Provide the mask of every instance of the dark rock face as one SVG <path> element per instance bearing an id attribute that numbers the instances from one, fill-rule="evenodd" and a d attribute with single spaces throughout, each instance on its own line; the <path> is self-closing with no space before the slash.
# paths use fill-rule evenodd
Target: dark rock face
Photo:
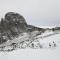
<path id="1" fill-rule="evenodd" d="M 36 31 L 40 31 L 44 32 L 45 30 L 45 29 L 37 27 L 30 25 L 28 25 L 28 29 L 30 32 L 34 31 L 38 30 Z"/>
<path id="2" fill-rule="evenodd" d="M 16 22 L 27 24 L 23 16 L 18 14 L 19 13 L 10 12 L 5 15 L 5 20 L 10 23 L 18 23 Z"/>
<path id="3" fill-rule="evenodd" d="M 5 19 L 7 23 L 8 23 L 10 27 L 12 26 L 12 27 L 15 27 L 18 28 L 18 31 L 20 29 L 21 31 L 19 31 L 20 33 L 21 31 L 26 30 L 27 27 L 27 24 L 25 20 L 24 17 L 18 14 L 18 13 L 10 12 L 5 15 Z M 13 29 L 13 28 L 12 29 Z M 15 29 L 14 30 L 15 30 Z M 22 29 L 22 30 L 21 29 Z"/>
<path id="4" fill-rule="evenodd" d="M 6 42 L 5 41 L 4 39 L 3 41 L 3 36 L 5 36 L 9 39 L 11 40 L 13 36 L 14 37 L 15 37 L 19 35 L 20 33 L 28 31 L 27 30 L 27 24 L 24 18 L 24 17 L 17 13 L 12 12 L 8 12 L 5 16 L 4 20 L 2 17 L 0 24 L 0 32 L 1 36 L 0 39 L 0 43 Z"/>
<path id="5" fill-rule="evenodd" d="M 13 12 L 9 12 L 5 14 L 5 17 L 1 19 L 0 26 L 0 51 L 12 51 L 18 48 L 27 48 L 25 47 L 34 48 L 43 48 L 43 45 L 41 45 L 39 39 L 40 41 L 40 37 L 41 39 L 55 34 L 56 33 L 53 34 L 51 34 L 47 35 L 49 34 L 45 35 L 43 34 L 45 31 L 49 33 L 50 31 L 51 33 L 51 30 L 55 31 L 56 30 L 60 30 L 60 27 L 56 27 L 51 29 L 47 28 L 46 29 L 37 27 L 30 25 L 27 24 L 23 16 L 17 13 Z M 53 43 L 56 48 L 56 45 L 54 41 Z"/>
<path id="6" fill-rule="evenodd" d="M 51 29 L 53 30 L 51 31 L 57 31 L 55 30 L 59 31 L 58 30 L 60 31 L 60 27 L 56 27 Z"/>
<path id="7" fill-rule="evenodd" d="M 30 25 L 27 24 L 23 16 L 17 13 L 13 12 L 10 12 L 6 13 L 4 18 L 1 19 L 0 26 L 0 44 L 1 44 L 7 41 L 7 40 L 11 40 L 15 37 L 17 37 L 21 34 L 19 33 L 25 33 L 23 32 L 29 33 L 27 32 L 31 33 L 30 32 L 32 33 L 34 31 L 40 31 L 44 32 L 45 30 L 42 28 L 40 28 Z"/>

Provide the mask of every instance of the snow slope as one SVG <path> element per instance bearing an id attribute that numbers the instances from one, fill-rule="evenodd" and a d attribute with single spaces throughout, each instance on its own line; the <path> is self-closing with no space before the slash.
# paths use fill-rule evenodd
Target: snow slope
<path id="1" fill-rule="evenodd" d="M 60 60 L 60 34 L 56 34 L 52 32 L 48 33 L 48 32 L 44 33 L 42 35 L 37 36 L 33 38 L 38 38 L 37 41 L 35 40 L 33 42 L 36 45 L 35 42 L 40 43 L 40 45 L 42 45 L 43 48 L 38 48 L 38 49 L 31 49 L 31 48 L 26 48 L 26 49 L 18 49 L 10 52 L 6 52 L 6 51 L 5 52 L 2 52 L 2 51 L 0 52 L 0 60 L 20 60 L 21 59 L 21 60 Z M 53 40 L 56 43 L 56 47 L 54 47 Z M 49 43 L 51 44 L 51 47 L 49 47 Z M 38 41 L 38 42 L 37 42 Z M 24 46 L 25 46 L 25 45 Z"/>
<path id="2" fill-rule="evenodd" d="M 14 40 L 9 40 L 3 44 L 0 45 L 0 50 L 3 51 L 12 51 L 18 49 L 31 49 L 29 48 L 35 49 L 39 49 L 44 48 L 42 49 L 47 48 L 51 48 L 49 49 L 54 48 L 56 48 L 58 44 L 57 42 L 59 41 L 59 39 L 57 40 L 57 37 L 60 36 L 60 32 L 58 31 L 59 32 L 54 32 L 50 30 L 46 30 L 44 33 L 40 34 L 40 31 L 34 31 L 30 33 L 25 32 L 25 33 L 20 34 L 19 37 L 12 39 Z"/>
<path id="3" fill-rule="evenodd" d="M 40 42 L 44 41 L 44 43 L 47 43 L 52 42 L 54 40 L 56 42 L 57 46 L 56 48 L 46 49 L 45 48 L 41 49 L 21 49 L 15 50 L 11 52 L 0 52 L 0 60 L 21 60 L 19 59 L 24 60 L 60 60 L 60 34 L 57 34 L 55 35 L 41 39 L 40 38 Z M 49 44 L 45 44 L 47 45 Z"/>

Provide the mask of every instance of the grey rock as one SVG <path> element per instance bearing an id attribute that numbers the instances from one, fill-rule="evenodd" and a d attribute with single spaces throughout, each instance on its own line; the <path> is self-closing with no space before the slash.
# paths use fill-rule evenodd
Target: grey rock
<path id="1" fill-rule="evenodd" d="M 15 48 L 17 48 L 19 46 L 19 47 L 22 47 L 20 46 L 21 44 L 24 41 L 24 43 L 22 45 L 25 48 L 25 45 L 27 46 L 27 45 L 29 45 L 29 44 L 25 44 L 25 41 L 28 41 L 28 43 L 32 42 L 32 41 L 34 41 L 35 38 L 33 37 L 40 35 L 45 32 L 46 29 L 43 28 L 35 27 L 35 26 L 29 25 L 26 22 L 25 18 L 21 15 L 17 13 L 14 12 L 9 12 L 5 14 L 5 17 L 1 19 L 1 22 L 0 22 L 0 47 L 1 49 L 0 50 L 3 50 L 4 51 L 4 50 L 12 51 L 12 50 L 15 50 Z M 11 47 L 11 50 L 10 47 Z M 34 46 L 35 47 L 35 45 Z M 39 47 L 39 45 L 38 46 Z M 2 47 L 4 47 L 2 48 Z M 24 44 L 25 44 L 25 45 Z M 33 46 L 33 45 L 32 46 Z M 37 46 L 37 45 L 36 45 Z M 8 48 L 9 47 L 9 48 Z"/>

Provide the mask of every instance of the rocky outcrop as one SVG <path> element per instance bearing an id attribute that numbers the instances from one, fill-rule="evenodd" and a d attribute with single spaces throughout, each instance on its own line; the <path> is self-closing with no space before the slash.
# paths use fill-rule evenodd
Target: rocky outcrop
<path id="1" fill-rule="evenodd" d="M 22 16 L 17 13 L 11 12 L 9 12 L 5 15 L 4 20 L 2 17 L 0 24 L 0 31 L 1 35 L 5 35 L 10 36 L 10 38 L 20 34 L 20 33 L 28 31 L 27 30 L 27 24 L 23 16 Z"/>
<path id="2" fill-rule="evenodd" d="M 12 50 L 16 48 L 16 45 L 18 48 L 19 44 L 20 46 L 22 42 L 28 41 L 30 43 L 32 41 L 34 41 L 35 37 L 39 35 L 40 35 L 45 32 L 46 29 L 41 28 L 30 25 L 27 24 L 23 16 L 17 13 L 13 12 L 10 12 L 6 13 L 4 18 L 1 19 L 0 26 L 0 48 L 4 50 L 7 46 L 8 49 L 8 46 L 13 48 L 12 49 Z M 17 44 L 18 44 L 18 45 L 17 46 Z M 7 49 L 6 48 L 6 50 L 7 50 Z M 11 50 L 11 49 L 10 48 L 10 50 Z"/>

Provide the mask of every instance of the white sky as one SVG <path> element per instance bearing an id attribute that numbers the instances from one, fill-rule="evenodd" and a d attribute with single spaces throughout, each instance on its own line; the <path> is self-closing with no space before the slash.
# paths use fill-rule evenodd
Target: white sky
<path id="1" fill-rule="evenodd" d="M 49 25 L 48 26 L 52 25 L 50 26 L 55 25 L 59 25 L 60 27 L 60 0 L 0 0 L 0 19 L 3 15 L 4 16 L 5 13 L 9 11 L 9 12 L 14 11 L 21 14 L 22 15 L 23 15 L 29 25 L 30 24 L 37 26 L 43 26 L 41 25 L 45 26 Z"/>

